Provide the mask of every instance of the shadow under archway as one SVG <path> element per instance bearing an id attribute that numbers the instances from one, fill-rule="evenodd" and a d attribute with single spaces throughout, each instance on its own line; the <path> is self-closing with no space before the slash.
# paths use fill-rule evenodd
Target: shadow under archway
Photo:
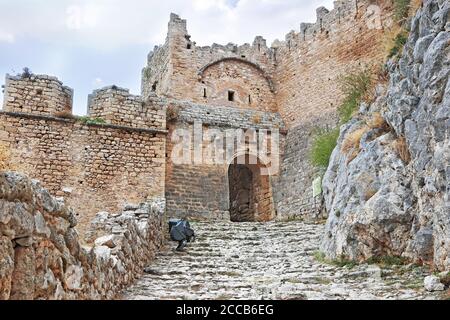
<path id="1" fill-rule="evenodd" d="M 272 191 L 270 180 L 270 176 L 263 174 L 265 166 L 254 159 L 251 162 L 252 157 L 248 155 L 244 157 L 238 157 L 230 165 L 228 171 L 230 217 L 232 222 L 256 222 L 269 221 L 275 219 Z"/>

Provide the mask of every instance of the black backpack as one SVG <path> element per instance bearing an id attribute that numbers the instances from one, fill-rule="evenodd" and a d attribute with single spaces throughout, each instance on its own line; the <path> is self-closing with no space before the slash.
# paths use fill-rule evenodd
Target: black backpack
<path id="1" fill-rule="evenodd" d="M 190 227 L 190 223 L 188 221 L 182 220 L 171 220 L 169 221 L 169 225 L 171 240 L 174 241 L 178 241 L 178 242 L 186 240 L 188 242 L 190 242 L 195 239 L 195 234 L 194 230 Z"/>

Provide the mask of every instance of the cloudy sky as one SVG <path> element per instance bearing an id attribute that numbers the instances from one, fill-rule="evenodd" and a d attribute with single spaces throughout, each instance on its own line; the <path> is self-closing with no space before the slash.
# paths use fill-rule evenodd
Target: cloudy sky
<path id="1" fill-rule="evenodd" d="M 256 35 L 263 35 L 270 43 L 277 38 L 282 39 L 292 29 L 298 30 L 301 22 L 315 22 L 315 9 L 320 6 L 332 8 L 333 0 L 0 0 L 0 83 L 4 85 L 4 75 L 19 73 L 25 66 L 30 68 L 34 73 L 55 75 L 67 85 L 75 89 L 74 112 L 81 115 L 86 113 L 87 95 L 94 89 L 113 84 L 131 89 L 134 94 L 140 94 L 140 72 L 146 61 L 147 54 L 155 45 L 162 44 L 165 39 L 170 11 L 179 14 L 188 21 L 188 30 L 198 45 L 209 45 L 214 42 L 222 44 L 233 42 L 238 44 L 251 43 Z M 0 102 L 4 99 L 0 90 Z"/>

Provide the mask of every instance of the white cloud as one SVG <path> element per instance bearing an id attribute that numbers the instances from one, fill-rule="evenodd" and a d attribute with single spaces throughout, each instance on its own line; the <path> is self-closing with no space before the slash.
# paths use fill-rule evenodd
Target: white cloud
<path id="1" fill-rule="evenodd" d="M 85 6 L 71 5 L 66 10 L 66 24 L 67 28 L 72 30 L 91 29 L 95 28 L 97 23 L 98 8 L 94 5 L 83 5 Z"/>
<path id="2" fill-rule="evenodd" d="M 92 81 L 92 85 L 95 89 L 102 88 L 100 87 L 104 86 L 104 82 L 101 78 L 97 78 Z"/>
<path id="3" fill-rule="evenodd" d="M 234 42 L 239 43 L 252 41 L 255 35 L 261 35 L 267 37 L 269 41 L 282 37 L 292 29 L 298 29 L 301 21 L 315 21 L 315 9 L 320 5 L 332 6 L 333 0 L 241 0 L 237 2 L 229 0 L 168 0 L 160 2 L 152 1 L 130 0 L 126 2 L 119 0 L 49 0 L 44 2 L 29 0 L 0 0 L 0 30 L 9 29 L 10 33 L 0 34 L 0 41 L 12 41 L 20 37 L 28 37 L 47 42 L 62 44 L 80 45 L 97 49 L 118 48 L 135 44 L 146 44 L 150 46 L 164 41 L 170 12 L 175 12 L 188 20 L 188 27 L 195 41 L 205 46 L 213 42 L 223 43 Z"/>
<path id="4" fill-rule="evenodd" d="M 0 30 L 0 42 L 2 42 L 13 43 L 15 40 L 15 38 L 13 34 Z"/>

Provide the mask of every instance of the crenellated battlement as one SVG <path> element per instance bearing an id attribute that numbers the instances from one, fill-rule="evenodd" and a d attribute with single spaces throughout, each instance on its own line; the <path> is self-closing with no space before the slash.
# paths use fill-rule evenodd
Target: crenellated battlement
<path id="1" fill-rule="evenodd" d="M 386 0 L 375 1 L 369 0 L 340 0 L 334 2 L 334 7 L 330 10 L 324 7 L 319 7 L 316 11 L 316 22 L 312 23 L 301 23 L 298 31 L 292 30 L 286 35 L 284 41 L 276 41 L 275 43 L 277 48 L 283 47 L 288 49 L 306 43 L 310 46 L 312 41 L 319 40 L 330 37 L 338 37 L 352 24 L 358 24 L 358 21 L 364 20 L 365 28 L 383 28 L 390 25 L 391 21 L 391 0 Z M 379 13 L 379 20 L 373 15 Z"/>
<path id="2" fill-rule="evenodd" d="M 73 89 L 63 85 L 63 83 L 55 77 L 44 75 L 25 74 L 17 76 L 6 75 L 3 110 L 9 112 L 31 113 L 40 115 L 55 116 L 61 112 L 71 113 L 73 105 Z"/>
<path id="3" fill-rule="evenodd" d="M 88 115 L 92 118 L 98 118 L 102 119 L 109 124 L 125 126 L 129 127 L 147 129 L 151 128 L 162 129 L 166 127 L 166 105 L 163 99 L 159 99 L 155 97 L 144 99 L 140 96 L 130 94 L 129 90 L 115 86 L 109 86 L 95 91 L 88 97 Z"/>

